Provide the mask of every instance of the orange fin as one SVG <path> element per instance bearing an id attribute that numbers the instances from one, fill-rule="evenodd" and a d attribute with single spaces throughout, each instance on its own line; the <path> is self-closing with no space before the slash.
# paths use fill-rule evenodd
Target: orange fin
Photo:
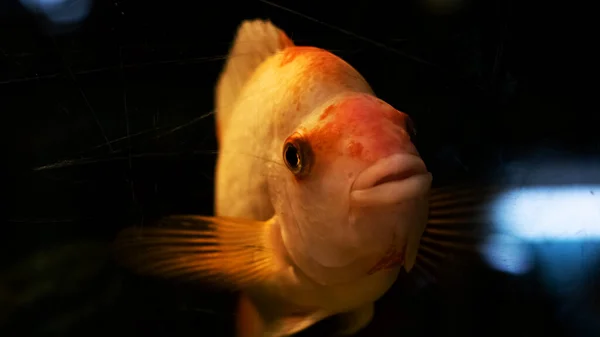
<path id="1" fill-rule="evenodd" d="M 175 279 L 205 281 L 235 289 L 238 289 L 260 283 L 269 278 L 276 270 L 273 255 L 273 251 L 268 238 L 274 219 L 263 222 L 244 219 L 224 217 L 210 217 L 187 215 L 165 217 L 157 226 L 125 229 L 119 235 L 115 243 L 117 261 L 139 273 Z"/>
<path id="2" fill-rule="evenodd" d="M 216 111 L 217 129 L 221 132 L 226 129 L 226 124 L 231 112 L 232 107 L 243 87 L 255 70 L 265 59 L 281 50 L 294 45 L 291 39 L 281 30 L 267 20 L 245 20 L 239 26 L 232 46 L 229 52 L 226 63 L 217 83 L 216 92 Z"/>

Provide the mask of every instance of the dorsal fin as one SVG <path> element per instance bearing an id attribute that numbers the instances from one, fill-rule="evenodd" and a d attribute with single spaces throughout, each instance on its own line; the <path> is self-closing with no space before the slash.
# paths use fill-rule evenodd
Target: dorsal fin
<path id="1" fill-rule="evenodd" d="M 232 46 L 227 57 L 226 63 L 217 83 L 216 90 L 216 107 L 217 135 L 225 129 L 233 104 L 237 98 L 242 88 L 255 70 L 265 59 L 279 51 L 294 45 L 290 38 L 281 30 L 274 25 L 268 20 L 246 20 L 241 23 L 238 29 Z"/>

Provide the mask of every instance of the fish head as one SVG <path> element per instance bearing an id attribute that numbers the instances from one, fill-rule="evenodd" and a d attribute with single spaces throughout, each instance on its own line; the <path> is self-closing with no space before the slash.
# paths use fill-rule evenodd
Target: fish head
<path id="1" fill-rule="evenodd" d="M 425 228 L 428 212 L 428 194 L 432 178 L 411 139 L 413 132 L 411 118 L 369 93 L 351 92 L 337 95 L 316 108 L 283 142 L 281 158 L 286 168 L 277 197 L 280 201 L 276 211 L 282 220 L 282 239 L 290 257 L 307 276 L 321 284 L 332 284 L 344 282 L 385 269 L 411 268 L 415 261 L 420 238 Z"/>

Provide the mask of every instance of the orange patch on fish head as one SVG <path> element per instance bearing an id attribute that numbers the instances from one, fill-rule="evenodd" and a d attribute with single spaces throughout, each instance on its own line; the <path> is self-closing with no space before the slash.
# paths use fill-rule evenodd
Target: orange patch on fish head
<path id="1" fill-rule="evenodd" d="M 301 126 L 284 141 L 284 160 L 289 165 L 289 160 L 298 160 L 303 168 L 292 168 L 296 182 L 314 182 L 319 185 L 324 180 L 328 181 L 340 176 L 347 177 L 333 188 L 332 184 L 325 184 L 332 193 L 348 193 L 354 178 L 363 170 L 376 161 L 396 153 L 410 153 L 418 156 L 418 152 L 412 142 L 408 128 L 408 116 L 375 97 L 364 93 L 351 93 L 340 96 L 316 110 L 311 120 Z"/>
<path id="2" fill-rule="evenodd" d="M 351 139 L 348 145 L 348 155 L 351 157 L 360 157 L 362 154 L 363 147 L 362 143 L 352 140 Z"/>
<path id="3" fill-rule="evenodd" d="M 372 163 L 379 159 L 399 152 L 417 154 L 417 151 L 411 140 L 409 117 L 376 97 L 366 94 L 352 94 L 337 101 L 325 107 L 318 118 L 318 122 L 307 132 L 306 136 L 312 145 L 315 152 L 315 156 L 321 160 L 333 159 L 337 156 L 344 156 L 367 163 Z"/>

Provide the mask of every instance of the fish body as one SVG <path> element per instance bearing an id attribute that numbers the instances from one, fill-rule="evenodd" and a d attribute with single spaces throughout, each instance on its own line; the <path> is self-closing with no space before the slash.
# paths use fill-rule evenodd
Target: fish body
<path id="1" fill-rule="evenodd" d="M 275 337 L 292 335 L 329 316 L 341 314 L 346 324 L 341 334 L 353 334 L 367 325 L 373 316 L 373 303 L 391 287 L 402 267 L 409 271 L 415 262 L 420 239 L 426 226 L 431 176 L 411 140 L 411 124 L 408 116 L 376 97 L 366 80 L 350 65 L 332 53 L 316 47 L 296 46 L 284 32 L 268 21 L 250 20 L 240 25 L 216 89 L 216 123 L 219 151 L 217 162 L 214 217 L 182 216 L 171 218 L 179 227 L 146 228 L 146 240 L 137 240 L 131 231 L 122 245 L 124 259 L 139 270 L 169 277 L 187 277 L 193 279 L 213 279 L 215 283 L 242 290 L 238 311 L 238 337 Z"/>
<path id="2" fill-rule="evenodd" d="M 316 47 L 295 46 L 286 34 L 270 23 L 256 20 L 243 22 L 240 27 L 230 55 L 229 63 L 220 80 L 217 93 L 217 113 L 229 114 L 218 120 L 220 150 L 217 165 L 216 194 L 216 215 L 267 220 L 274 216 L 280 202 L 285 184 L 276 172 L 281 171 L 282 143 L 296 132 L 304 132 L 313 143 L 313 151 L 321 151 L 322 157 L 331 156 L 342 162 L 347 155 L 349 167 L 359 157 L 367 161 L 388 156 L 399 151 L 417 154 L 411 143 L 391 137 L 388 141 L 390 148 L 385 148 L 386 144 L 368 144 L 364 154 L 365 143 L 376 129 L 385 131 L 386 125 L 393 128 L 395 124 L 404 122 L 402 114 L 376 98 L 366 80 L 350 65 L 330 52 Z M 296 332 L 331 314 L 346 313 L 356 316 L 355 327 L 347 327 L 350 333 L 368 323 L 373 313 L 372 304 L 395 282 L 400 266 L 357 277 L 347 283 L 345 275 L 340 277 L 341 282 L 322 280 L 317 281 L 306 275 L 289 256 L 279 225 L 267 229 L 273 232 L 272 240 L 277 243 L 274 252 L 280 268 L 271 281 L 245 290 L 258 312 L 266 319 L 267 331 L 272 326 L 271 336 L 282 336 Z M 234 68 L 245 61 L 243 55 L 261 55 L 256 49 L 271 49 L 250 75 L 236 73 Z M 227 76 L 241 76 L 238 94 L 233 101 L 224 101 L 219 98 L 228 88 L 224 84 Z M 304 211 L 308 217 L 312 212 L 327 213 L 327 200 L 336 195 L 325 195 L 321 203 L 309 206 L 308 199 Z M 335 148 L 326 142 L 340 134 L 339 128 L 356 128 L 355 132 Z M 358 171 L 350 169 L 337 173 L 340 180 L 353 180 Z M 371 122 L 369 114 L 379 112 L 385 116 L 373 116 Z M 344 109 L 357 111 L 339 113 Z M 249 304 L 247 310 L 253 310 Z"/>

